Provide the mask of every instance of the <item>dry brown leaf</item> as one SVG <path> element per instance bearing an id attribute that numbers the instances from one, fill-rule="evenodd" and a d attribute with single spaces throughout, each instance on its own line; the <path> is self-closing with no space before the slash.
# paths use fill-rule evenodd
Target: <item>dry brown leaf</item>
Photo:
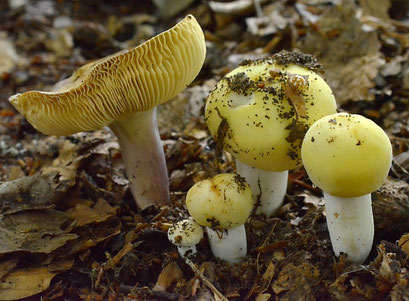
<path id="1" fill-rule="evenodd" d="M 306 204 L 310 204 L 317 208 L 324 205 L 324 200 L 322 197 L 318 197 L 311 193 L 310 191 L 306 190 L 304 192 L 299 194 L 299 196 L 303 196 L 304 198 L 303 203 Z"/>
<path id="2" fill-rule="evenodd" d="M 69 137 L 62 137 L 55 139 L 55 137 L 48 137 L 40 141 L 38 150 L 39 154 L 46 155 L 50 152 L 50 147 L 52 146 L 58 150 L 58 157 L 54 159 L 50 165 L 46 165 L 41 168 L 43 173 L 58 172 L 61 176 L 60 180 L 73 181 L 76 177 L 77 171 L 83 160 L 89 157 L 93 154 L 109 155 L 111 149 L 119 149 L 118 142 L 114 141 L 113 134 L 105 129 L 91 132 L 83 132 L 75 134 Z"/>
<path id="3" fill-rule="evenodd" d="M 389 14 L 388 12 L 391 6 L 391 1 L 389 0 L 359 0 L 360 5 L 362 9 L 362 13 L 364 16 L 368 16 L 367 15 L 376 17 L 384 19 L 389 19 Z"/>
<path id="4" fill-rule="evenodd" d="M 85 227 L 81 229 L 80 235 L 77 239 L 73 241 L 68 243 L 66 247 L 62 250 L 58 250 L 61 256 L 65 256 L 65 257 L 85 251 L 96 245 L 101 242 L 119 234 L 121 230 L 121 223 L 116 220 L 110 221 L 104 223 L 100 223 L 97 227 Z"/>
<path id="5" fill-rule="evenodd" d="M 272 262 L 270 262 L 267 268 L 262 277 L 262 279 L 265 285 L 266 289 L 269 287 L 272 280 L 274 276 L 275 272 L 275 267 L 276 267 L 274 263 Z"/>
<path id="6" fill-rule="evenodd" d="M 409 234 L 403 234 L 399 240 L 398 244 L 401 249 L 409 256 Z"/>
<path id="7" fill-rule="evenodd" d="M 104 270 L 106 271 L 113 268 L 114 267 L 119 263 L 122 258 L 132 250 L 133 250 L 134 246 L 134 245 L 128 242 L 123 247 L 116 255 L 108 260 L 104 266 Z"/>
<path id="8" fill-rule="evenodd" d="M 116 214 L 116 210 L 114 207 L 110 206 L 108 202 L 101 198 L 97 202 L 93 208 L 87 206 L 82 204 L 77 204 L 75 207 L 68 210 L 66 212 L 72 219 L 76 220 L 76 226 L 81 226 L 95 222 L 99 223 L 104 221 Z"/>
<path id="9" fill-rule="evenodd" d="M 48 288 L 52 279 L 56 274 L 52 272 L 48 271 L 47 267 L 41 267 L 37 268 L 24 268 L 15 270 L 10 273 L 5 277 L 4 277 L 0 283 L 0 300 L 14 300 L 31 296 L 39 293 L 43 291 Z"/>
<path id="10" fill-rule="evenodd" d="M 16 266 L 18 262 L 18 258 L 15 257 L 0 263 L 0 279 L 1 279 L 8 273 L 13 270 L 15 266 Z"/>
<path id="11" fill-rule="evenodd" d="M 78 235 L 73 233 L 68 233 L 70 228 L 62 230 L 63 226 L 68 222 L 68 217 L 65 213 L 49 209 L 41 210 L 23 211 L 12 214 L 5 215 L 0 217 L 0 254 L 22 251 L 34 253 L 49 253 L 55 250 L 78 237 Z"/>
<path id="12" fill-rule="evenodd" d="M 286 27 L 294 22 L 294 16 L 291 14 L 292 10 L 285 8 L 284 2 L 274 2 L 274 3 L 267 5 L 263 7 L 263 14 L 253 17 L 246 18 L 246 22 L 248 31 L 255 35 L 261 36 L 265 36 L 273 34 L 284 31 Z"/>
<path id="13" fill-rule="evenodd" d="M 79 147 L 78 145 L 73 143 L 69 140 L 64 140 L 59 148 L 59 156 L 53 161 L 51 166 L 44 166 L 41 170 L 45 173 L 54 172 L 58 172 L 61 177 L 61 181 L 65 180 L 68 181 L 73 181 L 75 178 L 77 169 L 78 169 L 80 161 L 84 159 L 91 154 L 87 154 L 82 156 L 77 156 L 77 151 Z"/>
<path id="14" fill-rule="evenodd" d="M 9 170 L 8 180 L 11 180 L 9 181 L 15 180 L 21 178 L 25 176 L 25 174 L 21 167 L 19 166 L 11 166 Z"/>
<path id="15" fill-rule="evenodd" d="M 378 70 L 384 63 L 380 50 L 381 45 L 375 31 L 363 31 L 363 23 L 356 17 L 357 5 L 352 1 L 344 1 L 333 6 L 324 12 L 320 17 L 317 23 L 309 28 L 305 39 L 300 40 L 298 46 L 301 51 L 308 53 L 314 53 L 322 64 L 325 71 L 325 77 L 328 81 L 335 95 L 338 104 L 341 105 L 349 101 L 368 100 L 374 100 L 374 94 L 370 91 L 374 86 L 374 78 L 378 75 Z"/>
<path id="16" fill-rule="evenodd" d="M 377 76 L 379 68 L 384 64 L 384 60 L 381 57 L 380 53 L 374 53 L 376 54 L 352 58 L 344 65 L 339 62 L 336 65 L 323 63 L 326 73 L 326 77 L 330 83 L 336 97 L 338 103 L 341 104 L 351 100 L 355 101 L 362 100 L 374 100 L 375 94 L 370 92 L 370 88 L 374 88 L 375 84 L 373 80 Z"/>
<path id="17" fill-rule="evenodd" d="M 12 42 L 8 39 L 7 35 L 3 32 L 0 32 L 0 77 L 3 73 L 7 73 L 11 72 L 19 60 L 19 58 Z"/>
<path id="18" fill-rule="evenodd" d="M 408 199 L 409 191 L 409 185 L 406 181 L 396 180 L 392 178 L 388 178 L 379 190 L 375 192 L 372 204 L 376 233 L 382 237 L 389 237 L 390 234 L 395 233 L 404 233 L 408 231 L 409 209 Z"/>
<path id="19" fill-rule="evenodd" d="M 268 300 L 270 294 L 266 294 L 264 293 L 270 286 L 272 280 L 275 274 L 275 264 L 272 262 L 270 262 L 266 270 L 262 276 L 260 283 L 260 284 L 255 285 L 256 289 L 255 289 L 254 293 L 257 293 L 256 300 L 260 300 L 260 301 L 264 300 Z"/>
<path id="20" fill-rule="evenodd" d="M 165 267 L 161 272 L 155 285 L 153 289 L 153 290 L 160 291 L 165 291 L 174 283 L 181 279 L 183 279 L 183 273 L 177 264 L 173 262 L 172 262 L 165 266 Z"/>
<path id="21" fill-rule="evenodd" d="M 311 291 L 312 286 L 319 282 L 320 272 L 318 268 L 307 262 L 303 263 L 303 264 L 296 266 L 292 263 L 290 263 L 283 267 L 279 274 L 277 279 L 273 283 L 272 288 L 275 294 L 279 294 L 288 290 L 294 300 L 308 300 L 307 296 Z"/>
<path id="22" fill-rule="evenodd" d="M 257 295 L 257 297 L 255 299 L 255 301 L 266 301 L 270 300 L 271 294 L 265 293 L 264 293 Z"/>
<path id="23" fill-rule="evenodd" d="M 48 208 L 52 207 L 58 200 L 57 196 L 59 192 L 64 192 L 67 188 L 59 182 L 59 179 L 57 173 L 46 174 L 42 175 L 38 173 L 32 176 L 22 178 L 12 181 L 5 182 L 0 184 L 0 208 L 1 213 L 6 214 L 15 213 L 24 210 L 28 210 Z"/>

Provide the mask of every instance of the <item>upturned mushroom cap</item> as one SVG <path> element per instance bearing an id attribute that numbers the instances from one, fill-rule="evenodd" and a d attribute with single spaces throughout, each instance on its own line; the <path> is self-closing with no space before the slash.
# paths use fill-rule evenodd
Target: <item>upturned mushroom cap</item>
<path id="1" fill-rule="evenodd" d="M 171 227 L 168 231 L 168 239 L 174 244 L 178 246 L 185 247 L 190 247 L 195 245 L 199 243 L 203 236 L 203 228 L 197 223 L 191 219 L 186 219 L 181 221 L 180 221 Z"/>
<path id="2" fill-rule="evenodd" d="M 216 229 L 230 229 L 244 224 L 252 211 L 253 205 L 252 191 L 244 179 L 237 174 L 218 174 L 212 178 L 201 181 L 195 184 L 188 192 L 186 198 L 186 205 L 190 214 L 200 225 L 210 227 Z"/>
<path id="3" fill-rule="evenodd" d="M 389 138 L 381 128 L 371 120 L 359 115 L 343 113 L 340 113 L 324 117 L 313 124 L 306 134 L 302 147 L 302 158 L 304 166 L 312 182 L 324 191 L 334 196 L 343 197 L 356 197 L 368 194 L 378 189 L 387 176 L 391 165 L 392 157 L 392 148 Z"/>
<path id="4" fill-rule="evenodd" d="M 71 77 L 56 84 L 52 92 L 30 91 L 25 93 L 12 96 L 9 100 L 16 108 L 37 130 L 48 135 L 68 135 L 83 131 L 95 130 L 107 125 L 128 114 L 140 111 L 146 111 L 170 99 L 186 88 L 198 74 L 204 61 L 206 49 L 204 37 L 201 27 L 193 16 L 189 15 L 172 28 L 156 36 L 133 49 L 120 52 L 110 56 L 88 64 L 77 70 Z"/>
<path id="5" fill-rule="evenodd" d="M 294 168 L 301 165 L 300 150 L 302 139 L 309 125 L 323 116 L 336 113 L 336 105 L 334 97 L 330 88 L 321 76 L 316 73 L 313 67 L 296 65 L 303 60 L 311 56 L 289 53 L 289 61 L 283 62 L 274 57 L 261 60 L 247 62 L 226 75 L 217 85 L 208 98 L 206 103 L 205 114 L 208 127 L 214 139 L 240 161 L 250 166 L 265 170 L 278 172 Z"/>

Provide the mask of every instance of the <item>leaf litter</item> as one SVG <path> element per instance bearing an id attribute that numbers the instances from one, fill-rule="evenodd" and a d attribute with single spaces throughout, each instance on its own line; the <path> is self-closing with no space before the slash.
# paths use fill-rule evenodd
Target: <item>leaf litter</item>
<path id="1" fill-rule="evenodd" d="M 34 296 L 45 299 L 192 300 L 409 300 L 408 255 L 408 213 L 409 177 L 407 160 L 409 148 L 409 67 L 407 60 L 409 47 L 408 6 L 402 1 L 269 1 L 194 2 L 165 19 L 160 6 L 154 6 L 148 1 L 126 1 L 119 5 L 106 2 L 94 6 L 90 3 L 35 1 L 27 0 L 16 6 L 13 0 L 1 5 L 0 42 L 8 60 L 0 61 L 0 192 L 0 300 L 9 300 Z M 324 67 L 324 76 L 335 93 L 340 109 L 365 115 L 385 128 L 393 144 L 394 161 L 388 181 L 373 196 L 375 239 L 371 254 L 363 266 L 347 263 L 344 255 L 334 258 L 326 227 L 322 195 L 311 183 L 302 168 L 291 172 L 286 199 L 277 216 L 269 219 L 252 215 L 246 226 L 249 254 L 243 262 L 232 265 L 213 259 L 206 237 L 199 243 L 197 256 L 190 263 L 180 258 L 175 247 L 167 241 L 166 231 L 171 224 L 188 216 L 184 203 L 184 195 L 194 183 L 218 173 L 234 171 L 233 158 L 224 151 L 216 161 L 216 144 L 208 133 L 203 116 L 203 108 L 208 93 L 221 78 L 243 60 L 269 56 L 283 49 L 304 51 L 315 55 Z M 36 132 L 6 101 L 15 92 L 46 88 L 87 62 L 132 46 L 167 28 L 188 13 L 195 14 L 205 31 L 208 50 L 203 70 L 190 87 L 160 109 L 158 121 L 170 175 L 171 203 L 163 207 L 136 208 L 128 187 L 117 142 L 108 129 L 64 137 L 47 137 Z"/>

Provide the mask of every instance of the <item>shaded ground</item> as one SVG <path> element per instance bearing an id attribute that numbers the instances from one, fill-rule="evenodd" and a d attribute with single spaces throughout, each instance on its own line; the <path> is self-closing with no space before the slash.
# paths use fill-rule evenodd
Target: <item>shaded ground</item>
<path id="1" fill-rule="evenodd" d="M 14 299 L 34 295 L 33 300 L 85 299 L 92 300 L 269 300 L 409 300 L 409 235 L 409 159 L 409 5 L 404 1 L 339 1 L 293 1 L 261 1 L 260 11 L 252 6 L 240 8 L 241 1 L 232 6 L 216 6 L 196 1 L 173 16 L 160 16 L 157 8 L 148 1 L 86 1 L 22 1 L 23 6 L 15 6 L 18 1 L 0 2 L 0 174 L 0 253 L 0 300 Z M 312 186 L 303 169 L 290 172 L 288 195 L 277 217 L 266 219 L 260 216 L 252 216 L 247 225 L 249 254 L 242 263 L 232 265 L 213 259 L 206 238 L 200 242 L 194 265 L 187 265 L 167 239 L 166 232 L 172 223 L 187 216 L 184 201 L 185 192 L 196 182 L 221 172 L 235 171 L 231 155 L 224 153 L 220 164 L 215 161 L 215 143 L 207 131 L 203 116 L 203 106 L 208 93 L 222 76 L 245 59 L 265 57 L 283 49 L 297 50 L 316 55 L 324 67 L 325 75 L 337 98 L 339 109 L 361 114 L 372 119 L 387 131 L 394 148 L 394 159 L 389 179 L 382 188 L 373 194 L 375 226 L 375 243 L 368 259 L 363 266 L 345 263 L 345 257 L 334 258 L 327 232 L 321 192 Z M 37 132 L 8 103 L 8 96 L 33 89 L 46 89 L 87 62 L 133 46 L 168 28 L 187 13 L 195 15 L 205 31 L 208 49 L 205 65 L 195 82 L 184 92 L 160 108 L 159 125 L 166 152 L 173 201 L 168 207 L 137 210 L 128 188 L 116 139 L 107 129 L 67 137 L 48 137 Z M 162 14 L 170 11 L 162 8 Z"/>

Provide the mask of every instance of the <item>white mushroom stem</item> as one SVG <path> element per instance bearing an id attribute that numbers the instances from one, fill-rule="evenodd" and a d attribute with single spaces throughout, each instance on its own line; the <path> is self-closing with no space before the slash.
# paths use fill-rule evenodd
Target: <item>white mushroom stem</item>
<path id="1" fill-rule="evenodd" d="M 325 207 L 327 224 L 332 245 L 335 255 L 339 257 L 340 251 L 348 254 L 347 260 L 354 263 L 362 264 L 368 256 L 372 247 L 374 235 L 374 225 L 371 202 L 371 195 L 369 194 L 358 197 L 336 197 L 324 192 Z"/>
<path id="2" fill-rule="evenodd" d="M 214 256 L 220 259 L 225 260 L 231 263 L 235 263 L 241 261 L 243 257 L 245 257 L 247 253 L 247 245 L 246 234 L 244 225 L 242 225 L 237 227 L 225 230 L 214 230 L 209 227 L 206 227 L 207 232 L 210 246 Z"/>
<path id="3" fill-rule="evenodd" d="M 127 176 L 130 183 L 130 188 L 138 207 L 143 208 L 151 204 L 160 205 L 167 204 L 169 197 L 169 186 L 167 168 L 163 149 L 156 120 L 156 107 L 152 110 L 134 113 L 112 123 L 109 126 L 117 137 L 121 150 Z"/>
<path id="4" fill-rule="evenodd" d="M 189 255 L 192 255 L 197 253 L 197 250 L 196 245 L 192 245 L 194 246 L 183 247 L 185 246 L 177 246 L 178 250 L 179 253 L 182 258 L 184 258 L 186 253 L 189 252 Z"/>
<path id="5" fill-rule="evenodd" d="M 272 216 L 283 203 L 285 194 L 287 189 L 288 177 L 288 170 L 280 172 L 267 171 L 252 167 L 236 159 L 236 163 L 237 173 L 241 176 L 245 178 L 253 192 L 253 198 L 257 207 L 256 212 L 258 214 L 264 214 L 268 217 Z"/>

